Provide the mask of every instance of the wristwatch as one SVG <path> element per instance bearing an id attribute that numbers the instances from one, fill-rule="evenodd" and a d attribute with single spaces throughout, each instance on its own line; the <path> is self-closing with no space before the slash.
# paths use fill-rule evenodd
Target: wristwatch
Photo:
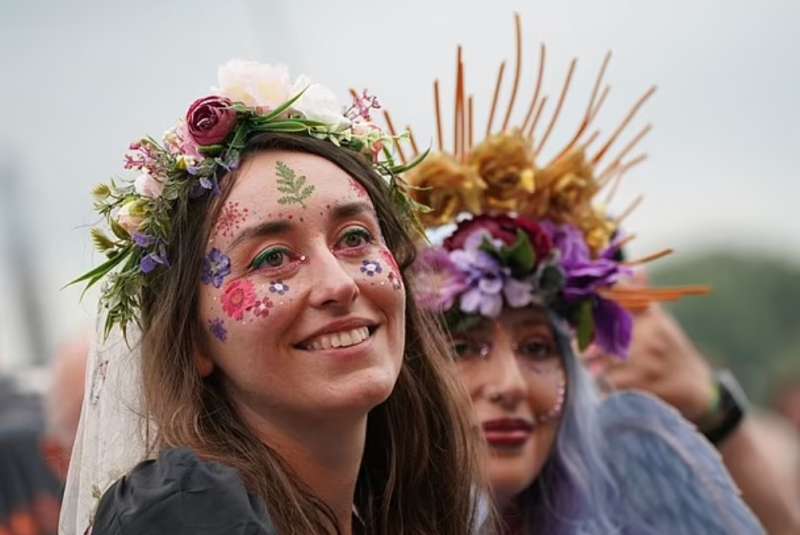
<path id="1" fill-rule="evenodd" d="M 704 434 L 709 441 L 718 446 L 737 428 L 743 419 L 749 404 L 747 397 L 737 380 L 729 370 L 725 369 L 716 371 L 714 375 L 715 400 L 707 414 L 701 418 L 698 426 L 700 431 Z"/>

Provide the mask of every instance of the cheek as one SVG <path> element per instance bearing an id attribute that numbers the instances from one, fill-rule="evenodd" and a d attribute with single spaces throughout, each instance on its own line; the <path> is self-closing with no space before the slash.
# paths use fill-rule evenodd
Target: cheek
<path id="1" fill-rule="evenodd" d="M 349 263 L 352 276 L 363 292 L 366 292 L 380 307 L 396 307 L 403 308 L 405 300 L 404 286 L 398 266 L 392 254 L 383 246 L 372 247 L 355 261 Z"/>
<path id="2" fill-rule="evenodd" d="M 202 307 L 205 326 L 217 343 L 227 344 L 246 341 L 255 336 L 260 343 L 276 338 L 279 332 L 283 332 L 295 314 L 296 303 L 295 297 L 301 290 L 302 282 L 295 280 L 290 281 L 261 279 L 254 277 L 230 281 L 218 290 L 211 288 L 205 291 Z"/>
<path id="3" fill-rule="evenodd" d="M 561 414 L 566 392 L 565 376 L 563 368 L 557 367 L 543 373 L 529 372 L 527 378 L 530 393 L 528 399 L 531 411 L 541 423 L 557 419 Z"/>

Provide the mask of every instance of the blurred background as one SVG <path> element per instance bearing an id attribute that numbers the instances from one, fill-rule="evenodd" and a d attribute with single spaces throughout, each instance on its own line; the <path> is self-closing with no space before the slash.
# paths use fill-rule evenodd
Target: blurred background
<path id="1" fill-rule="evenodd" d="M 764 406 L 800 406 L 800 318 L 794 309 L 800 301 L 800 219 L 795 212 L 800 193 L 800 114 L 796 101 L 800 84 L 795 35 L 800 3 L 693 0 L 655 3 L 630 0 L 525 2 L 402 1 L 394 2 L 143 0 L 133 2 L 5 0 L 0 6 L 0 103 L 0 371 L 14 374 L 35 386 L 44 384 L 36 371 L 49 362 L 58 345 L 93 327 L 97 294 L 63 285 L 102 260 L 91 248 L 87 229 L 95 222 L 89 192 L 92 186 L 122 172 L 122 155 L 131 141 L 146 133 L 158 137 L 216 82 L 216 67 L 233 56 L 289 65 L 293 75 L 305 73 L 336 91 L 345 103 L 348 87 L 369 88 L 391 112 L 398 126 L 412 125 L 420 145 L 433 142 L 432 80 L 441 78 L 446 124 L 450 125 L 456 44 L 463 44 L 468 92 L 475 94 L 477 133 L 483 130 L 500 61 L 507 60 L 507 85 L 514 60 L 513 10 L 522 14 L 524 37 L 522 85 L 515 120 L 523 117 L 533 88 L 540 41 L 549 47 L 543 92 L 556 99 L 572 56 L 579 59 L 571 90 L 548 147 L 552 153 L 574 132 L 607 49 L 614 53 L 606 78 L 613 88 L 596 124 L 607 135 L 651 83 L 659 89 L 633 122 L 621 144 L 650 122 L 655 128 L 639 146 L 650 158 L 627 176 L 611 208 L 620 212 L 640 193 L 644 203 L 626 220 L 626 228 L 639 236 L 632 244 L 632 257 L 671 247 L 677 253 L 654 266 L 654 280 L 661 283 L 708 283 L 716 289 L 710 298 L 686 300 L 672 309 L 704 352 L 718 364 L 732 366 L 752 398 Z M 501 93 L 501 110 L 509 95 L 508 84 Z"/>

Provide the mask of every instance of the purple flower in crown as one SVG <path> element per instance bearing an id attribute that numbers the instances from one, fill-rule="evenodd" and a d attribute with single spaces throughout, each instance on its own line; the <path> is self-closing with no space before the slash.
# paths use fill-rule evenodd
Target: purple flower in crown
<path id="1" fill-rule="evenodd" d="M 468 289 L 461 294 L 460 301 L 460 309 L 466 313 L 478 313 L 487 317 L 497 317 L 502 310 L 503 302 L 503 291 L 506 279 L 510 277 L 509 270 L 501 265 L 492 255 L 479 248 L 487 240 L 498 248 L 502 245 L 501 241 L 493 238 L 489 232 L 484 229 L 480 229 L 469 235 L 464 244 L 464 248 L 451 251 L 449 255 L 450 259 L 465 275 Z"/>
<path id="2" fill-rule="evenodd" d="M 383 271 L 380 263 L 374 260 L 363 260 L 360 269 L 361 272 L 371 277 Z"/>
<path id="3" fill-rule="evenodd" d="M 202 284 L 211 284 L 216 288 L 221 288 L 225 277 L 231 273 L 231 262 L 229 257 L 216 248 L 213 248 L 203 260 L 201 279 Z"/>
<path id="4" fill-rule="evenodd" d="M 632 272 L 614 260 L 602 256 L 596 259 L 592 259 L 583 234 L 580 230 L 569 224 L 558 225 L 548 221 L 542 221 L 539 226 L 551 236 L 554 245 L 560 252 L 561 265 L 566 278 L 563 294 L 566 301 L 571 303 L 596 295 L 597 289 L 613 286 L 622 276 L 629 276 Z"/>
<path id="5" fill-rule="evenodd" d="M 422 252 L 415 267 L 415 285 L 418 291 L 415 298 L 422 308 L 436 312 L 443 312 L 449 310 L 453 305 L 457 297 L 468 287 L 467 278 L 457 264 L 451 260 L 449 252 L 441 248 L 428 248 Z"/>

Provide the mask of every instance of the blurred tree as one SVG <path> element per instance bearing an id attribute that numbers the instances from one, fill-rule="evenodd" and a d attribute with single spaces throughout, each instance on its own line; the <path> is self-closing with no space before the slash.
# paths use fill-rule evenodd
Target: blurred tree
<path id="1" fill-rule="evenodd" d="M 754 402 L 765 403 L 769 401 L 771 390 L 776 384 L 793 380 L 787 375 L 794 375 L 794 380 L 800 383 L 800 315 L 797 310 L 800 299 L 800 266 L 758 254 L 747 255 L 720 251 L 663 262 L 650 274 L 654 285 L 710 284 L 713 294 L 704 298 L 687 298 L 669 307 L 702 351 L 717 365 L 730 367 Z"/>

